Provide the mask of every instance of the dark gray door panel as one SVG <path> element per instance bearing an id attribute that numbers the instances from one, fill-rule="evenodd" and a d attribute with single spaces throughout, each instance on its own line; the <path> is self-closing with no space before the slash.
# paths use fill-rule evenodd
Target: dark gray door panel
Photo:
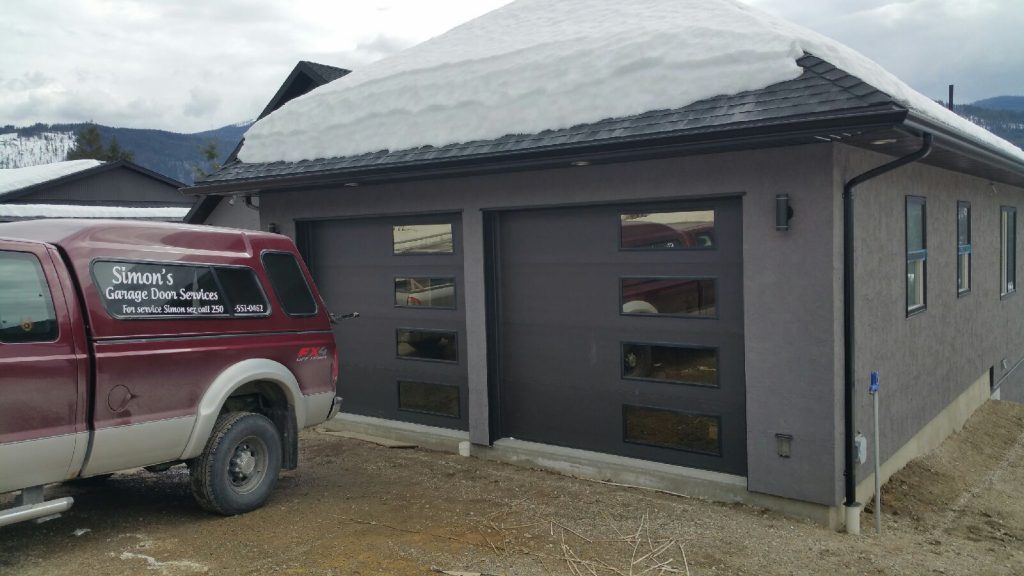
<path id="1" fill-rule="evenodd" d="M 745 475 L 745 394 L 743 369 L 742 250 L 740 200 L 508 212 L 500 215 L 497 230 L 500 260 L 497 267 L 500 304 L 499 435 Z M 620 213 L 647 213 L 680 209 L 715 209 L 716 248 L 699 250 L 620 250 L 619 219 Z M 712 318 L 622 314 L 622 278 L 714 278 L 715 313 Z M 623 343 L 644 343 L 717 349 L 718 363 L 717 387 L 623 378 Z M 661 446 L 646 426 L 677 426 L 681 423 L 718 426 L 712 433 L 718 446 L 702 445 L 703 451 L 689 451 Z M 643 427 L 626 429 L 624 411 L 630 411 L 630 422 L 643 422 Z M 644 440 L 635 440 L 640 429 Z"/>
<path id="2" fill-rule="evenodd" d="M 334 327 L 339 353 L 339 392 L 345 398 L 343 410 L 351 413 L 459 429 L 468 429 L 465 329 L 460 219 L 458 215 L 380 218 L 310 222 L 309 226 L 310 267 L 329 309 L 336 313 L 359 312 L 361 317 L 342 321 Z M 451 222 L 454 236 L 452 254 L 394 254 L 392 225 Z M 422 308 L 411 306 L 396 306 L 395 278 L 453 278 L 455 282 L 455 308 Z M 398 355 L 397 332 L 400 328 L 455 333 L 456 361 L 448 362 L 403 358 Z M 458 407 L 445 416 L 432 413 L 419 402 L 399 404 L 399 381 L 458 388 Z"/>

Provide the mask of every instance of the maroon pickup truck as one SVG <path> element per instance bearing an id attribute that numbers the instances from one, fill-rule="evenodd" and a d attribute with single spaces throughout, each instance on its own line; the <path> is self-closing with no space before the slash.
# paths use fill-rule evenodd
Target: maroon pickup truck
<path id="1" fill-rule="evenodd" d="M 329 315 L 292 240 L 276 234 L 172 224 L 111 221 L 51 220 L 0 224 L 0 493 L 19 492 L 12 508 L 0 510 L 0 525 L 57 515 L 71 507 L 72 499 L 44 500 L 44 485 L 79 478 L 98 477 L 139 466 L 156 470 L 187 462 L 195 498 L 203 508 L 222 514 L 240 514 L 264 504 L 281 470 L 297 467 L 297 431 L 332 418 L 341 403 L 335 394 L 338 364 Z"/>

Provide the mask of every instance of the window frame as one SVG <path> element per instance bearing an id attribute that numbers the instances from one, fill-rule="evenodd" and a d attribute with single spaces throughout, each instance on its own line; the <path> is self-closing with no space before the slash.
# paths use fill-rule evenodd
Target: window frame
<path id="1" fill-rule="evenodd" d="M 1000 298 L 1005 299 L 1016 293 L 1017 243 L 1017 209 L 1013 206 L 1000 206 Z M 1008 215 L 1012 215 L 1013 242 L 1009 244 L 1006 231 L 1010 228 L 1009 223 L 1003 224 Z M 1011 254 L 1013 259 L 1012 269 L 1008 268 L 1008 258 Z"/>
<path id="2" fill-rule="evenodd" d="M 712 212 L 712 229 L 713 241 L 712 245 L 708 246 L 684 247 L 633 247 L 625 246 L 623 242 L 623 222 L 622 217 L 633 212 L 626 210 L 617 210 L 618 228 L 618 250 L 622 252 L 686 252 L 717 251 L 719 247 L 719 240 L 717 232 L 716 224 L 718 217 L 718 211 L 713 207 L 698 209 L 694 208 L 660 209 L 656 211 L 649 212 L 649 214 L 656 214 L 690 212 Z"/>
<path id="3" fill-rule="evenodd" d="M 905 200 L 905 213 L 904 217 L 905 239 L 905 264 L 904 279 L 905 311 L 908 318 L 926 311 L 928 302 L 928 291 L 927 206 L 927 197 L 912 195 L 906 195 Z M 921 239 L 922 249 L 913 251 L 918 257 L 911 258 L 910 241 L 910 231 L 909 220 L 911 203 L 919 201 L 921 208 Z M 910 280 L 911 262 L 922 261 L 922 295 L 921 304 L 911 307 L 910 296 Z"/>
<path id="4" fill-rule="evenodd" d="M 431 221 L 429 222 L 418 222 L 403 224 L 391 223 L 391 244 L 392 246 L 391 257 L 398 257 L 413 256 L 442 257 L 455 256 L 458 252 L 456 242 L 456 227 L 452 221 Z M 452 246 L 450 251 L 441 252 L 439 251 L 423 251 L 413 250 L 401 252 L 395 252 L 394 232 L 396 227 L 405 226 L 435 226 L 447 226 L 450 233 Z"/>
<path id="5" fill-rule="evenodd" d="M 462 420 L 462 389 L 458 384 L 424 381 L 426 380 L 406 379 L 400 378 L 396 380 L 396 410 L 403 412 L 427 415 L 457 420 Z M 408 384 L 416 384 L 428 386 L 436 386 L 445 388 L 454 389 L 456 393 L 456 411 L 455 415 L 426 410 L 420 410 L 402 407 L 402 397 L 401 392 L 403 383 Z"/>
<path id="6" fill-rule="evenodd" d="M 695 412 L 664 407 L 638 404 L 623 403 L 621 409 L 622 441 L 627 444 L 672 450 L 678 452 L 683 452 L 719 458 L 724 458 L 724 450 L 723 433 L 724 429 L 722 415 Z M 712 418 L 717 422 L 717 452 L 712 452 L 694 449 L 689 449 L 671 445 L 653 442 L 646 442 L 629 439 L 627 425 L 627 412 L 629 408 L 667 412 L 678 414 L 686 416 Z"/>
<path id="7" fill-rule="evenodd" d="M 397 360 L 427 362 L 438 363 L 452 365 L 456 365 L 460 364 L 459 337 L 459 330 L 421 328 L 405 326 L 400 326 L 395 329 L 395 356 Z M 399 336 L 402 331 L 409 331 L 435 333 L 451 334 L 454 336 L 455 360 L 450 360 L 431 358 L 425 358 L 413 356 L 403 356 L 398 352 Z"/>
<path id="8" fill-rule="evenodd" d="M 620 376 L 622 380 L 661 383 L 682 386 L 693 386 L 705 389 L 721 389 L 720 360 L 720 347 L 704 345 L 694 345 L 660 342 L 644 342 L 627 340 L 620 342 Z M 714 383 L 709 384 L 689 381 L 635 376 L 627 376 L 625 359 L 626 351 L 626 346 L 639 346 L 673 348 L 691 350 L 709 351 L 713 352 L 715 361 L 715 374 Z"/>
<path id="9" fill-rule="evenodd" d="M 719 277 L 715 275 L 689 276 L 665 275 L 631 275 L 618 277 L 618 294 L 617 311 L 620 316 L 648 318 L 668 318 L 702 320 L 718 320 L 720 315 L 719 303 L 720 289 Z M 714 288 L 714 314 L 710 315 L 671 313 L 639 313 L 635 312 L 629 313 L 623 311 L 625 287 L 623 283 L 627 280 L 691 280 L 696 281 L 709 280 L 713 282 Z"/>
<path id="10" fill-rule="evenodd" d="M 971 294 L 973 279 L 973 249 L 972 226 L 973 228 L 971 205 L 970 201 L 957 201 L 956 220 L 956 228 L 957 250 L 956 258 L 957 264 L 957 296 L 962 297 Z M 963 245 L 960 241 L 960 209 L 967 209 L 966 228 L 967 243 Z M 961 288 L 963 274 L 964 270 L 961 261 L 961 256 L 967 254 L 966 269 L 966 288 Z"/>
<path id="11" fill-rule="evenodd" d="M 397 282 L 401 279 L 407 280 L 416 278 L 443 279 L 451 279 L 453 292 L 452 297 L 452 306 L 414 306 L 406 304 L 399 304 L 396 299 L 394 306 L 396 308 L 410 309 L 417 310 L 441 310 L 450 311 L 458 309 L 458 299 L 457 276 L 445 276 L 423 275 L 416 276 L 408 275 L 396 276 L 393 277 L 393 295 L 397 294 Z"/>

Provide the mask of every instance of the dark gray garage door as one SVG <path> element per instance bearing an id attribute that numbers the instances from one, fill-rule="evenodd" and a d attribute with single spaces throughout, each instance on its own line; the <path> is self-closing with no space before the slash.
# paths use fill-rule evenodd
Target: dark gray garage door
<path id="1" fill-rule="evenodd" d="M 359 414 L 467 430 L 467 407 L 462 270 L 461 225 L 459 215 L 308 222 L 298 232 L 316 281 L 331 312 L 342 314 L 358 310 L 360 318 L 341 321 L 334 329 L 340 356 L 339 391 L 344 398 L 343 411 Z"/>
<path id="2" fill-rule="evenodd" d="M 499 299 L 499 361 L 500 433 L 505 436 L 737 474 L 746 474 L 740 200 L 544 210 L 503 213 L 496 220 Z"/>

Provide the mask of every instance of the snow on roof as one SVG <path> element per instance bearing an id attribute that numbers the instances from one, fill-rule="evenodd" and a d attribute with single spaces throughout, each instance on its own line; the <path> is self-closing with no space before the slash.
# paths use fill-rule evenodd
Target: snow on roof
<path id="1" fill-rule="evenodd" d="M 619 0 L 518 0 L 418 45 L 352 73 L 295 99 L 252 126 L 238 157 L 246 163 L 310 160 L 495 139 L 510 134 L 531 134 L 656 110 L 680 108 L 704 99 L 759 89 L 798 77 L 803 70 L 795 63 L 807 51 L 888 94 L 897 102 L 976 141 L 1024 161 L 1024 151 L 960 117 L 916 91 L 871 60 L 836 41 L 735 0 L 647 0 L 638 3 Z"/>
<path id="2" fill-rule="evenodd" d="M 182 220 L 189 211 L 189 207 L 131 207 L 76 205 L 28 204 L 0 204 L 0 218 L 113 218 L 117 219 L 126 218 L 173 220 Z"/>
<path id="3" fill-rule="evenodd" d="M 17 190 L 65 176 L 101 165 L 103 162 L 96 160 L 73 160 L 20 168 L 6 169 L 0 169 L 0 197 L 5 193 Z"/>

